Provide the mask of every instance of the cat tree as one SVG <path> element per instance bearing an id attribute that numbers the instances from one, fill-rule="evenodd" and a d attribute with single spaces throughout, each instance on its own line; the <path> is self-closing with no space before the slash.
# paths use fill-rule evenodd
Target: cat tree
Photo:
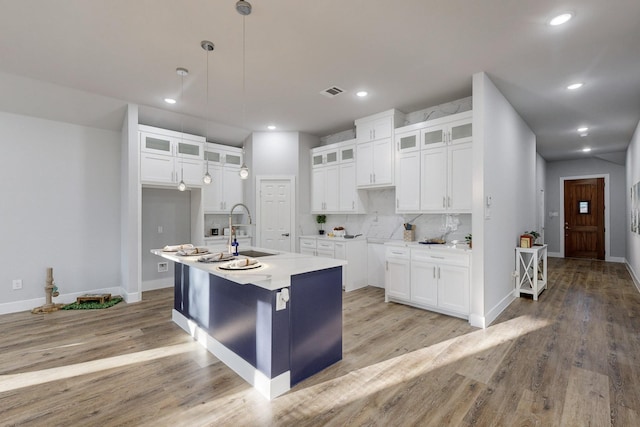
<path id="1" fill-rule="evenodd" d="M 45 289 L 45 296 L 46 300 L 44 305 L 36 308 L 32 309 L 32 313 L 49 313 L 61 309 L 65 304 L 57 304 L 53 303 L 52 298 L 58 296 L 59 294 L 57 286 L 55 286 L 53 276 L 53 268 L 47 268 L 47 273 Z"/>

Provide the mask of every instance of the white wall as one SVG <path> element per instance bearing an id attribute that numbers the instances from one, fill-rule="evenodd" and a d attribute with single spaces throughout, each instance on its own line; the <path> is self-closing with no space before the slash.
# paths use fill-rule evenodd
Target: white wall
<path id="1" fill-rule="evenodd" d="M 53 267 L 54 278 L 62 296 L 55 301 L 66 302 L 62 297 L 94 290 L 120 288 L 120 133 L 0 112 L 1 143 L 0 168 L 2 175 L 0 186 L 3 201 L 0 205 L 0 257 L 2 264 L 0 271 L 0 313 L 30 309 L 44 303 L 44 287 L 47 267 Z M 12 279 L 23 279 L 23 290 L 12 290 Z"/>
<path id="2" fill-rule="evenodd" d="M 167 245 L 191 242 L 191 203 L 192 191 L 181 192 L 174 188 L 161 189 L 157 188 L 143 188 L 142 192 L 141 257 L 141 273 L 143 290 L 155 289 L 174 285 L 174 263 L 170 262 L 168 272 L 158 272 L 158 262 L 167 261 L 151 253 L 151 249 L 161 248 Z M 162 227 L 162 232 L 159 232 L 158 227 Z"/>
<path id="3" fill-rule="evenodd" d="M 611 162 L 595 158 L 586 158 L 586 159 L 562 161 L 547 162 L 547 175 L 546 182 L 547 192 L 546 241 L 549 246 L 549 252 L 554 254 L 563 255 L 561 247 L 561 235 L 563 228 L 561 213 L 563 202 L 560 189 L 562 177 L 574 177 L 600 175 L 609 175 L 608 189 L 609 201 L 605 200 L 605 208 L 610 218 L 610 223 L 607 231 L 610 248 L 606 255 L 608 260 L 612 257 L 624 259 L 626 234 L 625 235 L 626 200 L 627 190 L 625 190 L 625 167 Z M 549 217 L 547 212 L 558 212 L 558 216 Z"/>
<path id="4" fill-rule="evenodd" d="M 471 323 L 477 326 L 488 325 L 513 299 L 514 282 L 512 276 L 514 269 L 514 249 L 522 232 L 536 227 L 536 142 L 535 135 L 485 73 L 478 73 L 473 76 L 474 149 L 474 192 L 472 225 L 473 233 L 473 257 Z M 487 197 L 491 197 L 490 217 L 486 217 L 485 204 Z"/>
<path id="5" fill-rule="evenodd" d="M 631 232 L 630 213 L 630 189 L 632 185 L 640 181 L 640 122 L 634 134 L 627 150 L 626 165 L 626 185 L 625 189 L 626 199 L 626 221 L 624 221 L 626 228 L 626 255 L 627 265 L 631 272 L 636 285 L 640 291 L 640 234 L 635 234 Z"/>

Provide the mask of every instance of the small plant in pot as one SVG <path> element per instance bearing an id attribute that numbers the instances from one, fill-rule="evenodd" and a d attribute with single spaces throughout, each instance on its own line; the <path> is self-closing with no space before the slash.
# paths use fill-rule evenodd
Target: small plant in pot
<path id="1" fill-rule="evenodd" d="M 531 235 L 532 237 L 533 235 L 533 240 L 535 245 L 540 245 L 537 243 L 537 239 L 541 236 L 540 235 L 537 231 L 528 231 L 524 233 Z"/>
<path id="2" fill-rule="evenodd" d="M 465 239 L 465 241 L 468 245 L 471 250 L 472 246 L 472 234 L 470 233 L 466 235 L 464 239 Z"/>
<path id="3" fill-rule="evenodd" d="M 317 215 L 316 220 L 316 221 L 319 225 L 319 234 L 322 235 L 324 234 L 323 224 L 327 223 L 326 222 L 326 215 Z"/>

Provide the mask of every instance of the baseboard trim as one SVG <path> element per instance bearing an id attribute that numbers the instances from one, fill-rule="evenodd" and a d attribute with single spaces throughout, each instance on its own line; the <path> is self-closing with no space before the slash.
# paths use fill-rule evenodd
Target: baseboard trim
<path id="1" fill-rule="evenodd" d="M 162 289 L 172 287 L 174 286 L 174 278 L 173 277 L 169 278 L 164 278 L 152 280 L 142 281 L 141 286 L 142 284 L 142 291 L 148 291 Z"/>
<path id="2" fill-rule="evenodd" d="M 235 353 L 209 335 L 206 330 L 202 329 L 194 322 L 186 317 L 173 308 L 172 313 L 172 320 L 199 343 L 247 382 L 250 384 L 265 397 L 271 400 L 281 395 L 290 390 L 290 371 L 287 371 L 274 378 L 269 378 Z"/>
<path id="3" fill-rule="evenodd" d="M 518 297 L 511 290 L 504 298 L 489 311 L 485 317 L 485 323 L 487 326 L 491 325 L 502 312 Z"/>
<path id="4" fill-rule="evenodd" d="M 626 267 L 629 272 L 631 277 L 638 292 L 640 292 L 640 279 L 631 266 L 628 261 L 625 261 L 625 263 Z"/>
<path id="5" fill-rule="evenodd" d="M 623 257 L 613 257 L 607 256 L 605 259 L 605 261 L 609 262 L 622 263 L 626 263 L 626 259 Z"/>
<path id="6" fill-rule="evenodd" d="M 486 329 L 486 321 L 485 317 L 478 314 L 470 314 L 469 317 L 469 322 L 471 326 L 483 329 Z"/>
<path id="7" fill-rule="evenodd" d="M 126 302 L 129 302 L 124 295 L 123 289 L 119 287 L 115 287 L 111 288 L 104 288 L 71 293 L 61 294 L 57 297 L 53 297 L 53 303 L 60 304 L 69 304 L 76 301 L 77 297 L 87 294 L 108 293 L 115 295 L 122 295 Z M 30 311 L 35 308 L 43 305 L 47 302 L 45 297 L 26 300 L 23 300 L 0 304 L 0 314 L 7 314 L 25 311 Z"/>
<path id="8" fill-rule="evenodd" d="M 558 258 L 564 258 L 564 256 L 559 252 L 547 252 L 547 256 L 549 257 Z"/>

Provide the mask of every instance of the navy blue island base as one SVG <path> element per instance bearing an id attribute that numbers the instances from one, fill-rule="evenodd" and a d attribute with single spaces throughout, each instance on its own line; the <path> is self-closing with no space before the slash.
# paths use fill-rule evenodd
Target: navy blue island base
<path id="1" fill-rule="evenodd" d="M 175 266 L 175 292 L 173 320 L 202 343 L 217 357 L 269 398 L 274 398 L 290 389 L 294 385 L 342 359 L 342 266 L 293 275 L 288 290 L 290 298 L 284 309 L 276 310 L 276 300 L 281 289 L 271 290 L 252 284 L 241 284 L 176 261 Z"/>

